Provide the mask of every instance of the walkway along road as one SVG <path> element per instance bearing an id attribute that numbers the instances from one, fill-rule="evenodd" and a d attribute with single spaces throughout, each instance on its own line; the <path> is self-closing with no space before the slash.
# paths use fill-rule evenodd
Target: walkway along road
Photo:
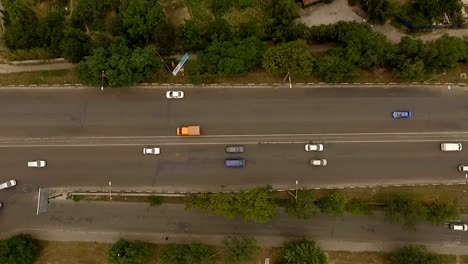
<path id="1" fill-rule="evenodd" d="M 22 231 L 31 233 L 40 239 L 74 241 L 97 241 L 112 242 L 122 237 L 129 239 L 140 239 L 158 243 L 167 243 L 199 241 L 217 246 L 224 236 L 234 234 L 246 234 L 255 236 L 262 246 L 280 246 L 283 241 L 294 238 L 305 237 L 315 240 L 327 250 L 369 251 L 380 250 L 388 251 L 407 243 L 425 244 L 437 252 L 453 254 L 466 254 L 468 247 L 468 232 L 450 231 L 446 226 L 438 227 L 423 224 L 417 226 L 416 230 L 406 230 L 397 225 L 386 223 L 379 214 L 372 216 L 346 216 L 342 218 L 320 215 L 308 220 L 299 220 L 289 217 L 281 209 L 271 222 L 264 224 L 245 223 L 238 219 L 229 220 L 197 210 L 185 211 L 183 205 L 164 205 L 155 209 L 146 204 L 106 202 L 80 202 L 51 200 L 49 212 L 36 216 L 27 208 L 6 208 L 0 212 L 1 238 Z"/>

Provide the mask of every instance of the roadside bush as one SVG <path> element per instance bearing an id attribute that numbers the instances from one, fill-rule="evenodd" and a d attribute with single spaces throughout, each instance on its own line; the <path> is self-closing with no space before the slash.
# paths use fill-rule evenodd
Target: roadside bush
<path id="1" fill-rule="evenodd" d="M 148 197 L 149 202 L 151 207 L 156 207 L 162 205 L 163 201 L 163 198 L 160 196 L 159 196 L 152 195 Z"/>
<path id="2" fill-rule="evenodd" d="M 296 217 L 300 219 L 308 219 L 319 212 L 321 211 L 315 204 L 315 199 L 312 191 L 308 191 L 298 191 L 297 203 L 293 196 L 287 200 L 285 207 L 287 213 L 292 216 Z"/>
<path id="3" fill-rule="evenodd" d="M 222 244 L 222 249 L 224 257 L 224 263 L 229 264 L 236 264 L 251 263 L 254 261 L 258 247 L 255 238 L 248 236 L 228 236 L 223 239 Z"/>
<path id="4" fill-rule="evenodd" d="M 8 239 L 0 241 L 0 263 L 5 264 L 33 264 L 36 260 L 39 255 L 39 247 L 37 241 L 33 239 L 31 235 L 23 234 L 19 234 Z"/>
<path id="5" fill-rule="evenodd" d="M 228 218 L 232 218 L 239 215 L 244 221 L 249 222 L 265 223 L 271 220 L 275 214 L 277 205 L 271 195 L 271 186 L 264 188 L 258 188 L 248 191 L 241 191 L 238 193 L 213 193 L 191 194 L 188 197 L 186 201 L 186 209 L 197 208 L 205 209 L 214 213 Z"/>
<path id="6" fill-rule="evenodd" d="M 391 254 L 390 260 L 392 264 L 450 264 L 442 256 L 434 254 L 428 251 L 426 247 L 419 245 L 410 245 L 401 248 Z"/>
<path id="7" fill-rule="evenodd" d="M 145 242 L 136 240 L 137 241 L 129 241 L 121 239 L 114 244 L 108 252 L 108 264 L 148 264 L 150 260 L 150 249 L 149 245 Z"/>
<path id="8" fill-rule="evenodd" d="M 339 192 L 335 192 L 330 194 L 319 199 L 317 203 L 317 207 L 321 209 L 322 212 L 330 214 L 337 216 L 343 216 L 345 211 L 346 199 L 345 195 L 343 193 Z"/>
<path id="9" fill-rule="evenodd" d="M 77 63 L 81 61 L 86 56 L 90 54 L 91 48 L 91 38 L 87 34 L 80 30 L 75 28 L 71 28 L 66 30 L 63 38 L 60 44 L 61 49 L 63 57 L 72 63 Z"/>
<path id="10" fill-rule="evenodd" d="M 327 258 L 324 252 L 312 241 L 304 239 L 299 239 L 301 240 L 296 240 L 285 243 L 283 247 L 278 260 L 278 264 L 299 264 L 297 263 L 306 264 L 323 264 L 327 263 Z"/>
<path id="11" fill-rule="evenodd" d="M 367 202 L 359 200 L 354 199 L 347 202 L 345 208 L 346 212 L 351 213 L 349 214 L 355 215 L 370 214 L 371 212 L 371 210 Z"/>
<path id="12" fill-rule="evenodd" d="M 210 257 L 210 252 L 208 246 L 198 243 L 194 242 L 190 244 L 171 244 L 162 247 L 160 252 L 159 259 L 159 263 L 164 264 L 209 264 L 214 263 L 214 259 Z"/>
<path id="13" fill-rule="evenodd" d="M 394 193 L 389 196 L 385 201 L 385 207 L 384 209 L 385 217 L 391 222 L 400 224 L 408 228 L 414 228 L 417 222 L 422 219 L 425 214 L 425 209 L 422 203 L 418 201 L 412 196 L 406 193 Z"/>
<path id="14" fill-rule="evenodd" d="M 447 221 L 452 220 L 459 219 L 461 215 L 460 209 L 438 201 L 433 201 L 425 204 L 425 219 L 429 222 L 434 225 L 444 225 Z"/>
<path id="15" fill-rule="evenodd" d="M 316 64 L 317 68 L 314 72 L 320 79 L 320 80 L 332 83 L 354 79 L 357 76 L 358 68 L 346 59 L 338 56 L 333 55 L 331 56 L 326 56 L 318 60 Z"/>

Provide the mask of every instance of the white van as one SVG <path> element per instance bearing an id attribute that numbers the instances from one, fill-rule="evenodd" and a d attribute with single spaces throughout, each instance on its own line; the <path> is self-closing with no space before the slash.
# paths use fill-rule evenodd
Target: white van
<path id="1" fill-rule="evenodd" d="M 461 151 L 462 149 L 462 144 L 460 143 L 442 143 L 441 146 L 441 150 L 444 151 Z"/>
<path id="2" fill-rule="evenodd" d="M 450 230 L 461 231 L 466 231 L 468 230 L 468 226 L 467 224 L 459 223 L 451 223 L 449 224 L 449 228 Z"/>
<path id="3" fill-rule="evenodd" d="M 468 170 L 468 166 L 463 165 L 459 165 L 458 168 L 459 171 L 462 172 L 467 172 Z"/>

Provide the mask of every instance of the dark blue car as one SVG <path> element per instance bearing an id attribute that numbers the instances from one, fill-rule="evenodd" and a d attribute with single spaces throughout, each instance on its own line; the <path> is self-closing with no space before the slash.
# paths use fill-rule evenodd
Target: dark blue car
<path id="1" fill-rule="evenodd" d="M 392 114 L 393 118 L 395 119 L 406 118 L 410 118 L 411 116 L 411 112 L 409 111 L 394 111 Z"/>

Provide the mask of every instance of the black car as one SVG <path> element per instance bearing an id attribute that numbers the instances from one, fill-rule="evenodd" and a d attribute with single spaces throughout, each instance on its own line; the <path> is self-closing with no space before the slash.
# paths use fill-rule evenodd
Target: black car
<path id="1" fill-rule="evenodd" d="M 226 153 L 243 153 L 244 151 L 244 146 L 240 145 L 235 145 L 231 146 L 226 146 L 225 149 Z"/>

